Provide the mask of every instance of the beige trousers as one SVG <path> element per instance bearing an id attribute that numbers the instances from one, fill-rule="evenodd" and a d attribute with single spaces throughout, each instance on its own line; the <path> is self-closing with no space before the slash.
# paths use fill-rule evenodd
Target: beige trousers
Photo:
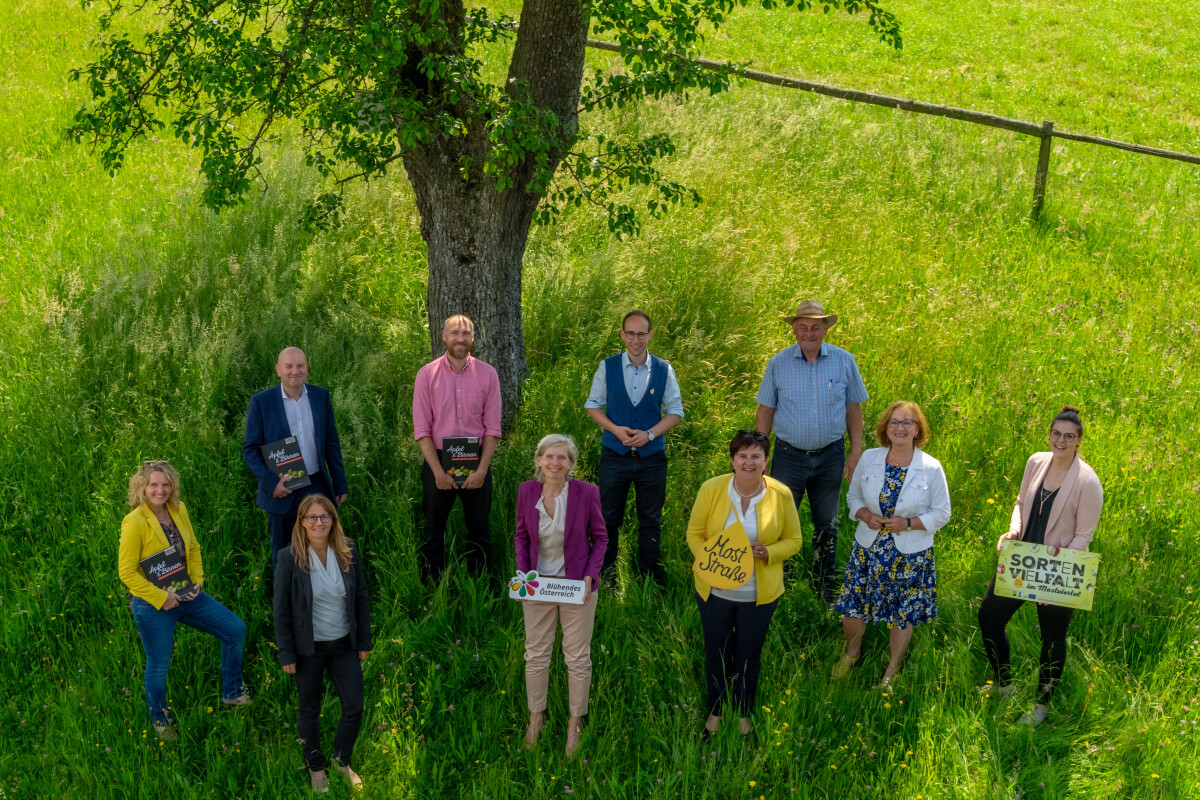
<path id="1" fill-rule="evenodd" d="M 526 676 L 528 708 L 533 714 L 547 710 L 549 670 L 558 624 L 563 628 L 562 649 L 568 676 L 570 713 L 575 717 L 587 714 L 592 673 L 590 647 L 598 598 L 594 594 L 587 604 L 582 606 L 546 602 L 528 601 L 522 603 L 526 634 Z"/>

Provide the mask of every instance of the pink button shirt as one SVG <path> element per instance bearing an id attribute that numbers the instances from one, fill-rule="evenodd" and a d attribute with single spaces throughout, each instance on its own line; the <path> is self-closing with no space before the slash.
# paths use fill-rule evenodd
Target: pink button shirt
<path id="1" fill-rule="evenodd" d="M 493 367 L 470 356 L 461 373 L 454 371 L 446 354 L 420 368 L 415 379 L 413 403 L 414 438 L 418 440 L 427 437 L 432 438 L 435 448 L 441 450 L 444 438 L 458 436 L 501 436 L 501 395 L 497 373 Z"/>

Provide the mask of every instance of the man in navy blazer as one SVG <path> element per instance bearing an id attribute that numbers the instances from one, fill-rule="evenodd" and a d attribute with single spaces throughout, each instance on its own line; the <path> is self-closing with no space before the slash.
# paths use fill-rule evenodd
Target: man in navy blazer
<path id="1" fill-rule="evenodd" d="M 267 514 L 271 545 L 271 564 L 275 563 L 275 554 L 290 543 L 300 501 L 309 494 L 319 493 L 332 498 L 340 505 L 347 499 L 348 489 L 330 396 L 328 390 L 307 383 L 308 365 L 305 354 L 296 347 L 288 347 L 280 352 L 275 368 L 281 383 L 252 396 L 249 406 L 242 456 L 258 481 L 257 503 Z M 311 481 L 310 485 L 293 491 L 284 488 L 284 480 L 269 470 L 260 450 L 262 445 L 296 436 Z"/>

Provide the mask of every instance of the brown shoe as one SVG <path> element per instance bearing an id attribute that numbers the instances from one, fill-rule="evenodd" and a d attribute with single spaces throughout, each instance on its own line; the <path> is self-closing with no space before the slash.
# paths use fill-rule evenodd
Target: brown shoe
<path id="1" fill-rule="evenodd" d="M 339 772 L 345 776 L 348 781 L 355 790 L 361 790 L 363 787 L 363 780 L 348 766 L 341 765 L 335 763 L 334 766 Z"/>

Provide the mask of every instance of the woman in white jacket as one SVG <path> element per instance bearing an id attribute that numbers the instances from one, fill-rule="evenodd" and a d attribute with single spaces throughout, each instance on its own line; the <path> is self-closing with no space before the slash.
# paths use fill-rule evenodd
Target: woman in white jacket
<path id="1" fill-rule="evenodd" d="M 865 451 L 852 476 L 847 497 L 850 517 L 859 522 L 841 593 L 834 607 L 841 614 L 846 642 L 845 656 L 833 667 L 833 679 L 844 678 L 858 659 L 867 622 L 886 623 L 890 629 L 890 659 L 879 687 L 890 686 L 908 648 L 914 626 L 937 618 L 936 573 L 932 546 L 934 533 L 950 520 L 951 510 L 948 488 L 941 464 L 920 449 L 929 439 L 928 423 L 916 403 L 901 401 L 892 403 L 880 417 L 875 429 L 878 440 L 886 446 Z"/>

